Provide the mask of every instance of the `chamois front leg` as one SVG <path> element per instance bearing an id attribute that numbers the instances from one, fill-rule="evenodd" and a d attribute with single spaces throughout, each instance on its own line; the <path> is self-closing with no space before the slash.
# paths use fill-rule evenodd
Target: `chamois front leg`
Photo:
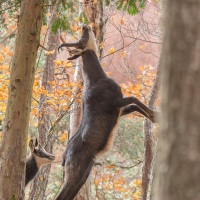
<path id="1" fill-rule="evenodd" d="M 125 107 L 124 106 L 121 110 L 121 112 L 120 116 L 123 116 L 129 114 L 133 112 L 138 112 L 149 119 L 150 120 L 154 123 L 157 123 L 156 118 L 157 115 L 158 117 L 158 112 L 153 111 L 153 118 L 149 118 L 148 114 L 141 109 L 141 108 L 136 105 L 129 105 Z"/>
<path id="2" fill-rule="evenodd" d="M 135 111 L 137 111 L 149 119 L 154 123 L 155 121 L 155 113 L 140 101 L 137 98 L 133 97 L 128 97 L 120 99 L 119 99 L 113 104 L 118 108 L 122 108 L 122 115 L 125 115 Z M 136 105 L 131 105 L 129 104 L 134 104 Z M 130 105 L 131 106 L 127 107 L 129 105 Z"/>
<path id="3" fill-rule="evenodd" d="M 148 114 L 144 112 L 141 108 L 136 105 L 129 105 L 127 106 L 126 106 L 121 109 L 121 113 L 120 116 L 123 116 L 129 114 L 133 112 L 138 112 L 148 118 L 149 118 Z"/>

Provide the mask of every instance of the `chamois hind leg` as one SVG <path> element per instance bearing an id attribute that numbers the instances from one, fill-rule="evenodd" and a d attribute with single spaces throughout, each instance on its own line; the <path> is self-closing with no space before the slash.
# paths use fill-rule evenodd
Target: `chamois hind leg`
<path id="1" fill-rule="evenodd" d="M 93 157 L 85 154 L 82 153 L 84 152 L 79 152 L 79 154 L 73 155 L 72 154 L 71 159 L 69 159 L 67 158 L 65 165 L 65 183 L 61 191 L 57 197 L 56 200 L 73 200 L 83 185 L 86 181 L 91 171 L 94 164 L 94 162 Z"/>
<path id="2" fill-rule="evenodd" d="M 131 104 L 136 104 L 140 109 L 136 110 L 148 118 L 152 121 L 155 121 L 153 120 L 154 118 L 154 111 L 153 111 L 150 109 L 140 101 L 137 98 L 133 97 L 126 97 L 128 98 L 124 98 L 116 100 L 114 104 L 117 108 L 121 108 L 127 106 Z M 134 112 L 136 108 L 137 107 L 131 107 L 130 106 L 129 111 L 127 114 L 131 112 Z M 131 111 L 132 110 L 134 111 Z"/>

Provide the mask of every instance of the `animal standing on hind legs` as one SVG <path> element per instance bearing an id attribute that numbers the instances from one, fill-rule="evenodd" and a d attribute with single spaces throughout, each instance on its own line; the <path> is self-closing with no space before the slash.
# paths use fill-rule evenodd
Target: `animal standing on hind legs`
<path id="1" fill-rule="evenodd" d="M 58 50 L 63 47 L 76 47 L 69 52 L 75 55 L 67 59 L 72 60 L 82 56 L 83 62 L 83 76 L 84 84 L 82 102 L 82 121 L 76 133 L 69 141 L 63 157 L 63 165 L 65 168 L 65 182 L 61 191 L 56 200 L 73 200 L 82 186 L 86 182 L 97 156 L 109 148 L 112 143 L 114 135 L 114 129 L 117 124 L 118 119 L 121 115 L 125 115 L 135 111 L 139 112 L 154 122 L 154 112 L 134 97 L 123 98 L 120 86 L 112 79 L 108 78 L 101 66 L 101 65 L 96 54 L 97 50 L 96 46 L 95 37 L 90 27 L 83 24 L 82 35 L 79 41 L 75 43 L 66 43 L 61 45 Z"/>

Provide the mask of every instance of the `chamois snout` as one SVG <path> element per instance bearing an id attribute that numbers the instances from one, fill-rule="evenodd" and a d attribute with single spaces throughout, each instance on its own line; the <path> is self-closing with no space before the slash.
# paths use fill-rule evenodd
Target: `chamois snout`
<path id="1" fill-rule="evenodd" d="M 41 145 L 41 144 L 38 143 L 37 139 L 37 137 L 35 141 L 31 140 L 29 144 L 30 149 L 32 154 L 35 159 L 38 169 L 39 168 L 43 165 L 49 164 L 53 162 L 55 160 L 55 156 L 52 154 L 47 152 Z"/>
<path id="2" fill-rule="evenodd" d="M 87 25 L 83 25 L 82 27 L 82 31 L 80 39 L 77 42 L 73 43 L 67 43 L 61 44 L 58 48 L 58 53 L 61 49 L 62 51 L 62 47 L 74 47 L 74 49 L 68 49 L 69 53 L 73 55 L 73 56 L 68 58 L 68 60 L 73 60 L 78 58 L 83 53 L 88 50 L 92 50 L 96 53 L 97 53 L 97 49 L 96 40 L 93 32 L 91 27 Z"/>

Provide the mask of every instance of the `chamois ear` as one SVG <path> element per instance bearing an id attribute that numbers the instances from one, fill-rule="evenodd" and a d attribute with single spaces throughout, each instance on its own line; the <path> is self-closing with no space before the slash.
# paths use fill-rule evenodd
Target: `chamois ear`
<path id="1" fill-rule="evenodd" d="M 31 152 L 33 152 L 35 147 L 33 139 L 32 138 L 29 142 L 29 147 L 31 150 Z"/>
<path id="2" fill-rule="evenodd" d="M 35 142 L 35 147 L 39 146 L 38 145 L 38 139 L 36 137 Z"/>

